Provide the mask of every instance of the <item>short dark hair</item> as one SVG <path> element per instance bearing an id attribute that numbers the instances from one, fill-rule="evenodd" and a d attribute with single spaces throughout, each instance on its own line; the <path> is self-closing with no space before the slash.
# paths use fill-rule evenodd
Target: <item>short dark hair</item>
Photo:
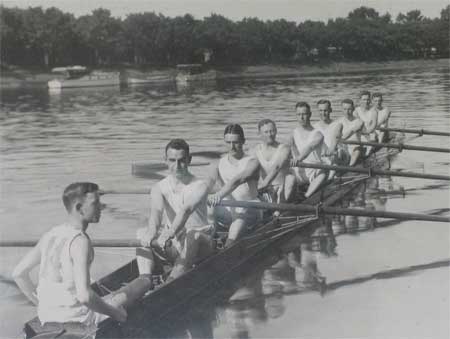
<path id="1" fill-rule="evenodd" d="M 86 194 L 91 193 L 98 192 L 99 188 L 97 184 L 89 182 L 75 182 L 66 187 L 63 193 L 62 197 L 63 203 L 67 211 L 70 212 L 74 205 L 74 203 L 81 200 L 82 202 L 85 198 Z"/>
<path id="2" fill-rule="evenodd" d="M 372 94 L 372 98 L 378 97 L 383 98 L 383 97 L 382 93 L 378 92 L 376 92 Z"/>
<path id="3" fill-rule="evenodd" d="M 271 123 L 276 129 L 276 125 L 274 121 L 270 119 L 263 119 L 258 122 L 258 131 L 260 131 L 261 127 L 267 124 Z"/>
<path id="4" fill-rule="evenodd" d="M 167 152 L 169 148 L 177 150 L 184 150 L 185 152 L 188 157 L 190 152 L 189 145 L 185 140 L 180 138 L 176 138 L 169 141 L 165 148 L 165 155 L 167 155 Z"/>
<path id="5" fill-rule="evenodd" d="M 295 106 L 295 109 L 302 107 L 306 107 L 309 111 L 311 110 L 310 106 L 307 102 L 301 101 L 299 102 L 297 102 Z"/>
<path id="6" fill-rule="evenodd" d="M 360 98 L 365 95 L 368 95 L 370 99 L 371 93 L 369 91 L 365 90 L 364 90 L 360 92 Z"/>
<path id="7" fill-rule="evenodd" d="M 241 140 L 245 140 L 244 132 L 242 127 L 238 124 L 231 124 L 227 125 L 224 131 L 224 136 L 227 134 L 235 134 L 240 136 Z"/>
<path id="8" fill-rule="evenodd" d="M 318 101 L 317 104 L 317 105 L 322 104 L 328 104 L 328 105 L 331 109 L 331 102 L 329 100 L 325 99 L 322 99 Z"/>
<path id="9" fill-rule="evenodd" d="M 354 108 L 354 104 L 353 100 L 346 98 L 345 100 L 344 98 L 341 102 L 341 104 L 349 104 L 353 106 Z"/>

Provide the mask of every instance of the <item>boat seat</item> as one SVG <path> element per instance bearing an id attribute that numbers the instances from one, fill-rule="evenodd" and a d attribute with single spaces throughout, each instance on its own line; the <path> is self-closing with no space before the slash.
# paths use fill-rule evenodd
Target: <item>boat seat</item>
<path id="1" fill-rule="evenodd" d="M 58 323 L 54 322 L 46 323 L 43 326 L 37 317 L 26 323 L 23 330 L 24 334 L 24 338 L 37 338 L 41 339 L 48 338 L 68 338 L 83 337 L 91 333 L 95 333 L 96 329 L 96 325 L 88 326 L 78 323 L 73 322 L 67 323 Z M 85 337 L 89 339 L 89 336 Z"/>

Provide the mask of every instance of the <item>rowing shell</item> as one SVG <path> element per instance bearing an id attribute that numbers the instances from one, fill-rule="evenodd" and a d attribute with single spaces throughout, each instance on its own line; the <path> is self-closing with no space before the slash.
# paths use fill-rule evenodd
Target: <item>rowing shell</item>
<path id="1" fill-rule="evenodd" d="M 179 277 L 162 285 L 144 296 L 140 301 L 128 309 L 128 320 L 123 324 L 119 324 L 110 318 L 103 321 L 96 327 L 72 323 L 59 324 L 53 323 L 42 325 L 37 317 L 26 323 L 24 327 L 24 338 L 62 338 L 66 337 L 75 338 L 142 338 L 150 336 L 149 331 L 153 324 L 160 323 L 162 319 L 181 307 L 205 290 L 217 288 L 226 284 L 228 276 L 233 276 L 247 263 L 264 256 L 268 247 L 272 248 L 292 237 L 293 233 L 310 229 L 317 224 L 317 216 L 300 216 L 287 213 L 278 218 L 270 218 L 256 227 L 253 233 L 241 239 L 228 248 L 219 251 Z M 334 205 L 365 181 L 366 177 L 361 176 L 357 179 L 344 177 L 338 179 L 322 188 L 312 196 L 303 202 L 307 204 L 330 206 Z M 92 284 L 94 291 L 103 296 L 122 287 L 139 276 L 136 260 L 135 259 Z M 376 153 L 364 160 L 359 166 L 380 168 L 386 165 L 387 159 L 399 152 L 380 149 Z"/>

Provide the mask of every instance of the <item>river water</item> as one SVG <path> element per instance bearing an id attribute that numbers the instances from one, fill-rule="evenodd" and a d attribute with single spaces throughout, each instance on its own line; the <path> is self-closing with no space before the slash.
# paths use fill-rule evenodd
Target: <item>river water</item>
<path id="1" fill-rule="evenodd" d="M 193 87 L 155 86 L 71 89 L 51 94 L 44 88 L 2 90 L 1 135 L 1 198 L 0 239 L 36 239 L 46 230 L 64 221 L 65 215 L 60 196 L 64 188 L 71 182 L 85 180 L 94 181 L 104 189 L 135 189 L 150 188 L 164 171 L 147 178 L 133 176 L 130 169 L 133 162 L 162 162 L 164 145 L 172 138 L 179 137 L 189 140 L 192 151 L 222 151 L 224 147 L 221 136 L 226 123 L 237 122 L 245 128 L 248 148 L 257 142 L 257 122 L 264 117 L 277 121 L 279 140 L 284 140 L 295 126 L 294 106 L 297 101 L 304 100 L 312 104 L 323 97 L 332 100 L 334 117 L 341 115 L 340 100 L 347 97 L 356 100 L 361 89 L 383 92 L 386 106 L 392 110 L 391 126 L 448 131 L 450 126 L 450 77 L 447 63 L 438 62 L 428 67 L 395 71 L 312 76 L 304 77 L 295 74 L 291 77 L 230 81 Z M 448 265 L 432 265 L 450 258 L 450 230 L 447 224 L 420 222 L 384 223 L 380 218 L 381 227 L 369 232 L 336 232 L 332 254 L 314 249 L 310 254 L 321 273 L 336 288 L 322 295 L 312 287 L 309 293 L 291 293 L 288 286 L 299 279 L 270 278 L 277 283 L 267 284 L 267 275 L 274 273 L 268 267 L 255 275 L 253 284 L 247 282 L 239 296 L 239 308 L 232 302 L 214 308 L 215 318 L 208 326 L 215 338 L 246 337 L 258 338 L 415 337 L 449 338 L 450 334 L 448 322 L 450 305 L 450 271 Z M 436 181 L 400 178 L 378 180 L 372 190 L 376 198 L 350 202 L 356 205 L 396 211 L 445 214 L 450 206 L 448 185 Z M 145 195 L 107 195 L 102 198 L 106 206 L 100 223 L 90 226 L 89 233 L 96 239 L 133 239 L 136 229 L 144 225 L 148 214 L 149 198 Z M 25 250 L 3 248 L 0 261 L 0 338 L 18 335 L 22 323 L 36 313 L 35 309 L 29 305 L 10 281 L 11 270 Z M 417 172 L 449 174 L 449 154 L 404 151 L 392 162 L 394 168 Z M 96 279 L 133 256 L 130 250 L 98 249 L 92 276 Z M 414 145 L 450 147 L 447 137 L 424 136 L 408 141 Z M 383 279 L 364 279 L 359 284 L 350 282 L 391 269 L 402 269 L 417 265 L 408 272 Z M 276 298 L 256 297 L 256 290 L 276 286 Z M 405 196 L 381 194 L 380 190 L 397 190 L 401 187 L 411 189 Z M 199 175 L 205 174 L 206 166 L 199 166 L 192 169 Z M 283 267 L 290 256 L 287 252 L 277 265 Z M 193 162 L 212 161 L 207 157 L 196 157 Z M 335 220 L 334 231 L 340 222 L 345 226 L 346 221 Z M 296 277 L 295 265 L 288 265 Z"/>

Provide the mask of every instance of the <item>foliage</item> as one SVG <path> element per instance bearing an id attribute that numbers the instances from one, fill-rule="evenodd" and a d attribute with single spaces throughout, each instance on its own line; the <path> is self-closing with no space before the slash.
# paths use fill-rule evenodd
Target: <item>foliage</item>
<path id="1" fill-rule="evenodd" d="M 267 21 L 249 17 L 235 22 L 215 13 L 199 21 L 189 14 L 172 18 L 151 12 L 130 14 L 124 19 L 112 17 L 109 10 L 100 8 L 89 14 L 77 18 L 56 8 L 31 7 L 27 9 L 0 7 L 1 51 L 1 63 L 6 64 L 31 65 L 52 67 L 73 64 L 82 64 L 91 66 L 121 63 L 164 65 L 174 65 L 180 63 L 197 63 L 203 61 L 204 53 L 212 56 L 209 62 L 217 64 L 297 63 L 325 60 L 383 60 L 404 58 L 449 57 L 449 39 L 450 5 L 442 10 L 439 18 L 430 19 L 423 16 L 419 9 L 399 14 L 394 21 L 389 13 L 380 14 L 375 9 L 363 6 L 352 10 L 346 18 L 338 18 L 324 22 L 308 20 L 299 24 L 282 19 Z"/>

